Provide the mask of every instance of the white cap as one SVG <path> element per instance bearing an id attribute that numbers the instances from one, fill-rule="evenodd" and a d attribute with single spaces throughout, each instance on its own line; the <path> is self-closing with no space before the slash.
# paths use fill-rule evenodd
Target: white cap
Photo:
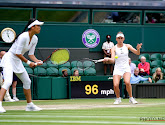
<path id="1" fill-rule="evenodd" d="M 121 37 L 125 38 L 124 37 L 124 34 L 122 33 L 118 33 L 116 36 L 116 38 Z"/>
<path id="2" fill-rule="evenodd" d="M 35 20 L 35 21 L 31 23 L 28 27 L 28 29 L 32 27 L 32 26 L 39 25 L 43 25 L 44 23 L 45 22 L 41 22 L 37 20 Z"/>

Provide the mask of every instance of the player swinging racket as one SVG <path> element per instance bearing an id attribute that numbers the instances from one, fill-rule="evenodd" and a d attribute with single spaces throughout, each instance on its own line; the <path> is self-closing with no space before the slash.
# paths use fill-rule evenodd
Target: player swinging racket
<path id="1" fill-rule="evenodd" d="M 114 61 L 116 55 L 119 57 L 115 60 L 115 64 L 113 74 L 113 80 L 114 90 L 117 98 L 116 99 L 114 103 L 114 104 L 118 104 L 121 103 L 120 92 L 119 85 L 121 77 L 123 77 L 125 85 L 126 85 L 126 89 L 128 93 L 130 98 L 129 97 L 129 102 L 133 104 L 137 104 L 138 103 L 132 96 L 132 87 L 130 83 L 131 73 L 129 64 L 129 60 L 128 53 L 129 55 L 129 50 L 133 52 L 134 54 L 139 55 L 140 55 L 140 49 L 143 43 L 137 44 L 137 50 L 134 48 L 129 44 L 125 44 L 123 43 L 125 39 L 124 34 L 122 32 L 118 32 L 116 36 L 116 38 L 117 44 L 113 47 L 111 51 L 112 57 L 111 57 Z"/>
<path id="2" fill-rule="evenodd" d="M 11 86 L 13 79 L 13 71 L 22 82 L 23 84 L 24 93 L 27 101 L 27 104 L 26 111 L 36 111 L 43 110 L 32 103 L 30 85 L 31 85 L 31 81 L 26 70 L 25 69 L 22 63 L 22 61 L 26 63 L 31 67 L 35 67 L 36 66 L 35 63 L 37 63 L 37 65 L 42 65 L 42 61 L 37 59 L 34 55 L 35 48 L 37 44 L 38 40 L 37 36 L 34 34 L 39 34 L 41 29 L 40 25 L 43 25 L 44 22 L 40 22 L 40 21 L 34 19 L 30 19 L 28 23 L 22 33 L 18 36 L 13 44 L 9 50 L 4 56 L 2 59 L 1 64 L 2 68 L 3 66 L 4 79 L 4 83 L 0 91 L 0 113 L 6 112 L 6 111 L 2 106 L 2 102 L 5 94 L 9 87 L 10 86 Z M 28 60 L 23 56 L 25 52 L 26 52 L 29 51 L 28 55 L 33 62 L 32 62 Z M 25 32 L 26 28 L 28 28 L 28 31 Z"/>

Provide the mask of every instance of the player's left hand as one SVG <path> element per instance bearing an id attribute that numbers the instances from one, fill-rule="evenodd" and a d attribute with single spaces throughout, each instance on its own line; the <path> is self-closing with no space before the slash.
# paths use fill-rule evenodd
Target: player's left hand
<path id="1" fill-rule="evenodd" d="M 138 50 L 141 49 L 142 43 L 138 44 L 137 45 L 136 47 Z"/>

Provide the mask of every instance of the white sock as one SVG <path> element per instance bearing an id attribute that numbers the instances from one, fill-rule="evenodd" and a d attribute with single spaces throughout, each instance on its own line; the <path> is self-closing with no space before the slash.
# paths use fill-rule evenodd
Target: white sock
<path id="1" fill-rule="evenodd" d="M 30 106 L 33 105 L 34 105 L 33 102 L 28 103 L 26 104 Z"/>
<path id="2" fill-rule="evenodd" d="M 128 98 L 132 100 L 134 98 L 132 97 Z"/>
<path id="3" fill-rule="evenodd" d="M 13 95 L 13 98 L 17 96 L 15 95 Z"/>
<path id="4" fill-rule="evenodd" d="M 2 106 L 2 101 L 0 101 L 0 106 Z"/>

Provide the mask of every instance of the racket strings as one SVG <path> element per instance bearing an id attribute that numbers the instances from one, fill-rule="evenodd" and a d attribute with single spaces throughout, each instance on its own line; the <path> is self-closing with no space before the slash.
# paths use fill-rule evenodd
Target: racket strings
<path id="1" fill-rule="evenodd" d="M 57 64 L 63 64 L 69 60 L 69 51 L 65 49 L 60 49 L 62 50 L 59 50 L 53 53 L 51 57 L 51 59 L 52 63 Z"/>

